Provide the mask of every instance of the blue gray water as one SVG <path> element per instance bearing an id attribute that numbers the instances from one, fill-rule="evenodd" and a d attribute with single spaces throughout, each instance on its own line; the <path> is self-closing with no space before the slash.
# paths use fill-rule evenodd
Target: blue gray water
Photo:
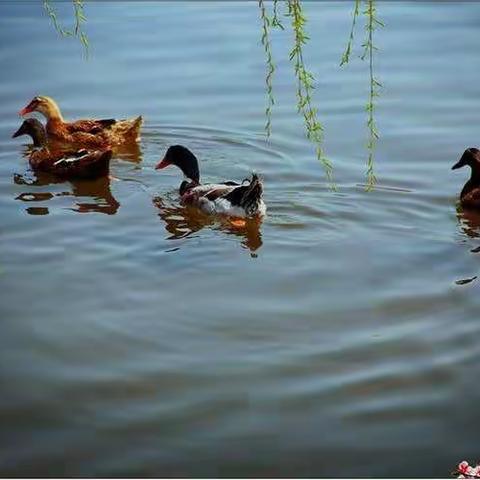
<path id="1" fill-rule="evenodd" d="M 264 141 L 265 67 L 258 7 L 255 2 L 92 2 L 85 6 L 91 58 L 85 60 L 78 40 L 58 38 L 38 2 L 3 1 L 0 5 L 0 214 L 3 222 L 0 231 L 0 470 L 2 475 L 69 476 L 447 476 L 461 459 L 478 459 L 480 327 L 479 279 L 460 286 L 456 282 L 479 274 L 479 219 L 457 212 L 456 198 L 468 172 L 449 170 L 465 147 L 480 144 L 479 3 L 377 3 L 378 14 L 386 26 L 376 32 L 376 73 L 383 85 L 376 115 L 380 136 L 376 156 L 377 189 L 364 192 L 367 132 L 365 107 L 369 85 L 367 65 L 358 58 L 365 33 L 360 19 L 351 65 L 338 67 L 349 34 L 353 2 L 305 2 L 310 38 L 304 59 L 318 80 L 315 99 L 325 130 L 325 151 L 334 164 L 338 191 L 330 191 L 295 108 L 295 82 L 288 55 L 292 39 L 289 30 L 275 32 L 272 39 L 276 69 L 271 141 Z M 24 142 L 9 138 L 20 122 L 16 113 L 36 93 L 57 98 L 67 118 L 145 116 L 141 153 L 113 160 L 110 178 L 93 182 L 59 183 L 48 177 L 35 178 L 22 154 Z M 181 176 L 173 168 L 157 172 L 152 168 L 171 143 L 183 143 L 199 155 L 204 180 L 243 179 L 253 169 L 264 176 L 269 215 L 260 227 L 244 230 L 193 216 L 179 208 L 176 190 Z M 58 3 L 60 19 L 71 20 L 71 5 Z"/>

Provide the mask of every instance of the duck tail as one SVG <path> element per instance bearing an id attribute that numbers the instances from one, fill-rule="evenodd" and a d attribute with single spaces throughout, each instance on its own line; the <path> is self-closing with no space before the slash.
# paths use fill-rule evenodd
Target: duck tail
<path id="1" fill-rule="evenodd" d="M 135 140 L 139 140 L 140 138 L 140 130 L 143 123 L 143 117 L 140 115 L 131 121 L 131 125 L 127 133 L 131 138 Z"/>
<path id="2" fill-rule="evenodd" d="M 249 184 L 243 196 L 242 201 L 242 205 L 247 211 L 251 205 L 257 207 L 259 202 L 262 200 L 263 192 L 263 183 L 257 173 L 253 173 Z"/>
<path id="3" fill-rule="evenodd" d="M 141 115 L 134 119 L 133 124 L 133 128 L 137 129 L 138 131 L 141 127 L 143 122 L 143 116 Z"/>
<path id="4" fill-rule="evenodd" d="M 240 186 L 236 188 L 225 197 L 234 205 L 243 208 L 248 216 L 254 216 L 261 213 L 263 203 L 262 199 L 263 193 L 263 183 L 260 177 L 255 173 L 253 173 L 249 184 Z"/>

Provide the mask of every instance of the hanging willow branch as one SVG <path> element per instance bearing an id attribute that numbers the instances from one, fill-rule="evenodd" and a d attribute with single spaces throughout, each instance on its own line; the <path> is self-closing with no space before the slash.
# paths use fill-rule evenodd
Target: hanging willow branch
<path id="1" fill-rule="evenodd" d="M 89 51 L 89 47 L 88 38 L 83 29 L 83 25 L 86 21 L 86 17 L 84 13 L 84 0 L 72 0 L 74 11 L 74 25 L 73 30 L 65 29 L 60 23 L 58 19 L 57 12 L 50 0 L 44 0 L 43 3 L 44 8 L 47 14 L 50 18 L 56 31 L 61 35 L 65 37 L 75 37 L 79 39 L 84 48 L 85 55 L 88 57 Z"/>
<path id="2" fill-rule="evenodd" d="M 49 0 L 44 0 L 43 5 L 45 10 L 47 14 L 50 18 L 53 24 L 56 31 L 63 36 L 68 36 L 69 32 L 62 27 L 59 22 L 55 8 L 51 5 Z"/>
<path id="3" fill-rule="evenodd" d="M 361 60 L 368 60 L 369 68 L 369 97 L 366 105 L 368 136 L 367 147 L 368 153 L 366 174 L 367 178 L 366 190 L 373 189 L 377 181 L 374 171 L 374 155 L 379 135 L 375 119 L 375 115 L 376 105 L 375 100 L 379 95 L 381 84 L 376 78 L 374 72 L 374 53 L 377 49 L 374 44 L 374 32 L 377 27 L 384 27 L 383 23 L 377 18 L 376 13 L 375 0 L 365 0 L 366 8 L 363 13 L 365 20 L 366 39 L 362 45 L 363 49 Z M 353 45 L 355 28 L 360 11 L 360 0 L 355 0 L 355 4 L 351 29 L 349 39 L 341 60 L 340 67 L 349 62 Z"/>
<path id="4" fill-rule="evenodd" d="M 281 28 L 279 29 L 284 30 L 284 27 L 279 17 L 278 12 L 278 0 L 274 0 L 273 3 L 273 13 L 271 25 L 274 27 Z"/>
<path id="5" fill-rule="evenodd" d="M 350 59 L 351 51 L 353 45 L 356 22 L 360 12 L 360 4 L 361 0 L 355 0 L 355 3 L 351 28 L 348 42 L 345 50 L 342 56 L 340 67 L 348 63 Z"/>
<path id="6" fill-rule="evenodd" d="M 86 17 L 84 13 L 84 4 L 83 0 L 73 0 L 75 16 L 75 22 L 74 35 L 78 37 L 84 47 L 86 55 L 88 56 L 89 48 L 88 38 L 81 25 L 86 22 Z"/>
<path id="7" fill-rule="evenodd" d="M 275 67 L 271 51 L 271 45 L 269 29 L 273 21 L 269 17 L 266 11 L 264 0 L 259 0 L 259 5 L 262 24 L 262 36 L 261 41 L 265 51 L 267 67 L 267 73 L 265 81 L 266 82 L 267 104 L 265 111 L 266 119 L 265 130 L 267 138 L 271 136 L 271 119 L 272 109 L 275 103 L 273 92 L 273 87 L 272 83 Z"/>
<path id="8" fill-rule="evenodd" d="M 314 77 L 306 68 L 303 56 L 303 47 L 309 38 L 305 32 L 306 17 L 303 13 L 300 0 L 288 0 L 288 15 L 291 19 L 294 36 L 294 45 L 290 53 L 290 59 L 293 63 L 297 82 L 297 110 L 303 115 L 307 138 L 315 144 L 316 148 L 316 154 L 324 169 L 327 178 L 333 188 L 335 188 L 333 181 L 333 168 L 331 163 L 324 154 L 323 145 L 323 127 L 319 121 L 317 115 L 317 109 L 312 106 L 312 96 L 314 88 Z"/>
<path id="9" fill-rule="evenodd" d="M 374 156 L 375 150 L 379 136 L 374 116 L 376 108 L 375 98 L 379 96 L 379 90 L 382 85 L 376 78 L 374 72 L 374 53 L 377 49 L 374 44 L 374 32 L 378 26 L 383 27 L 384 25 L 376 16 L 375 0 L 367 0 L 367 7 L 364 13 L 367 17 L 366 28 L 367 33 L 365 43 L 362 45 L 364 49 L 362 57 L 362 61 L 368 58 L 369 66 L 369 74 L 370 86 L 368 102 L 366 106 L 367 116 L 367 124 L 369 135 L 367 146 L 368 150 L 367 169 L 366 173 L 367 177 L 367 190 L 372 190 L 377 181 L 374 171 Z"/>

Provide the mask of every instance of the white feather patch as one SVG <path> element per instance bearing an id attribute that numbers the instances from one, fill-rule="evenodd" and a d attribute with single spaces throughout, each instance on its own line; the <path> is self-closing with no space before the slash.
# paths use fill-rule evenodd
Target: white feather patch
<path id="1" fill-rule="evenodd" d="M 54 163 L 55 166 L 59 165 L 61 163 L 73 163 L 81 160 L 87 157 L 88 156 L 88 152 L 78 157 L 66 157 L 62 158 Z"/>

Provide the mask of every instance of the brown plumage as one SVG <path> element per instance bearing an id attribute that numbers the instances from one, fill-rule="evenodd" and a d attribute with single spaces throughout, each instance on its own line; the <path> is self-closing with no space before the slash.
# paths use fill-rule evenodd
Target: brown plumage
<path id="1" fill-rule="evenodd" d="M 459 161 L 452 167 L 452 170 L 460 168 L 464 166 L 471 166 L 471 176 L 462 189 L 460 196 L 460 202 L 463 207 L 470 208 L 480 209 L 480 151 L 476 148 L 468 148 L 463 154 Z"/>
<path id="2" fill-rule="evenodd" d="M 63 178 L 95 178 L 107 174 L 110 160 L 112 156 L 112 150 L 108 148 L 94 150 L 82 149 L 72 149 L 60 148 L 58 144 L 52 143 L 48 143 L 46 133 L 42 124 L 37 119 L 28 119 L 23 122 L 21 126 L 13 135 L 14 138 L 23 135 L 29 135 L 33 141 L 33 147 L 30 151 L 29 156 L 29 162 L 32 169 L 47 172 Z"/>
<path id="3" fill-rule="evenodd" d="M 56 142 L 60 142 L 68 145 L 81 146 L 87 148 L 105 148 L 138 141 L 140 134 L 140 129 L 143 121 L 141 116 L 134 119 L 127 120 L 105 119 L 100 120 L 86 119 L 73 122 L 65 122 L 58 106 L 52 98 L 44 96 L 38 96 L 33 98 L 29 104 L 19 112 L 22 116 L 35 111 L 44 115 L 47 120 L 46 129 L 48 139 Z"/>

